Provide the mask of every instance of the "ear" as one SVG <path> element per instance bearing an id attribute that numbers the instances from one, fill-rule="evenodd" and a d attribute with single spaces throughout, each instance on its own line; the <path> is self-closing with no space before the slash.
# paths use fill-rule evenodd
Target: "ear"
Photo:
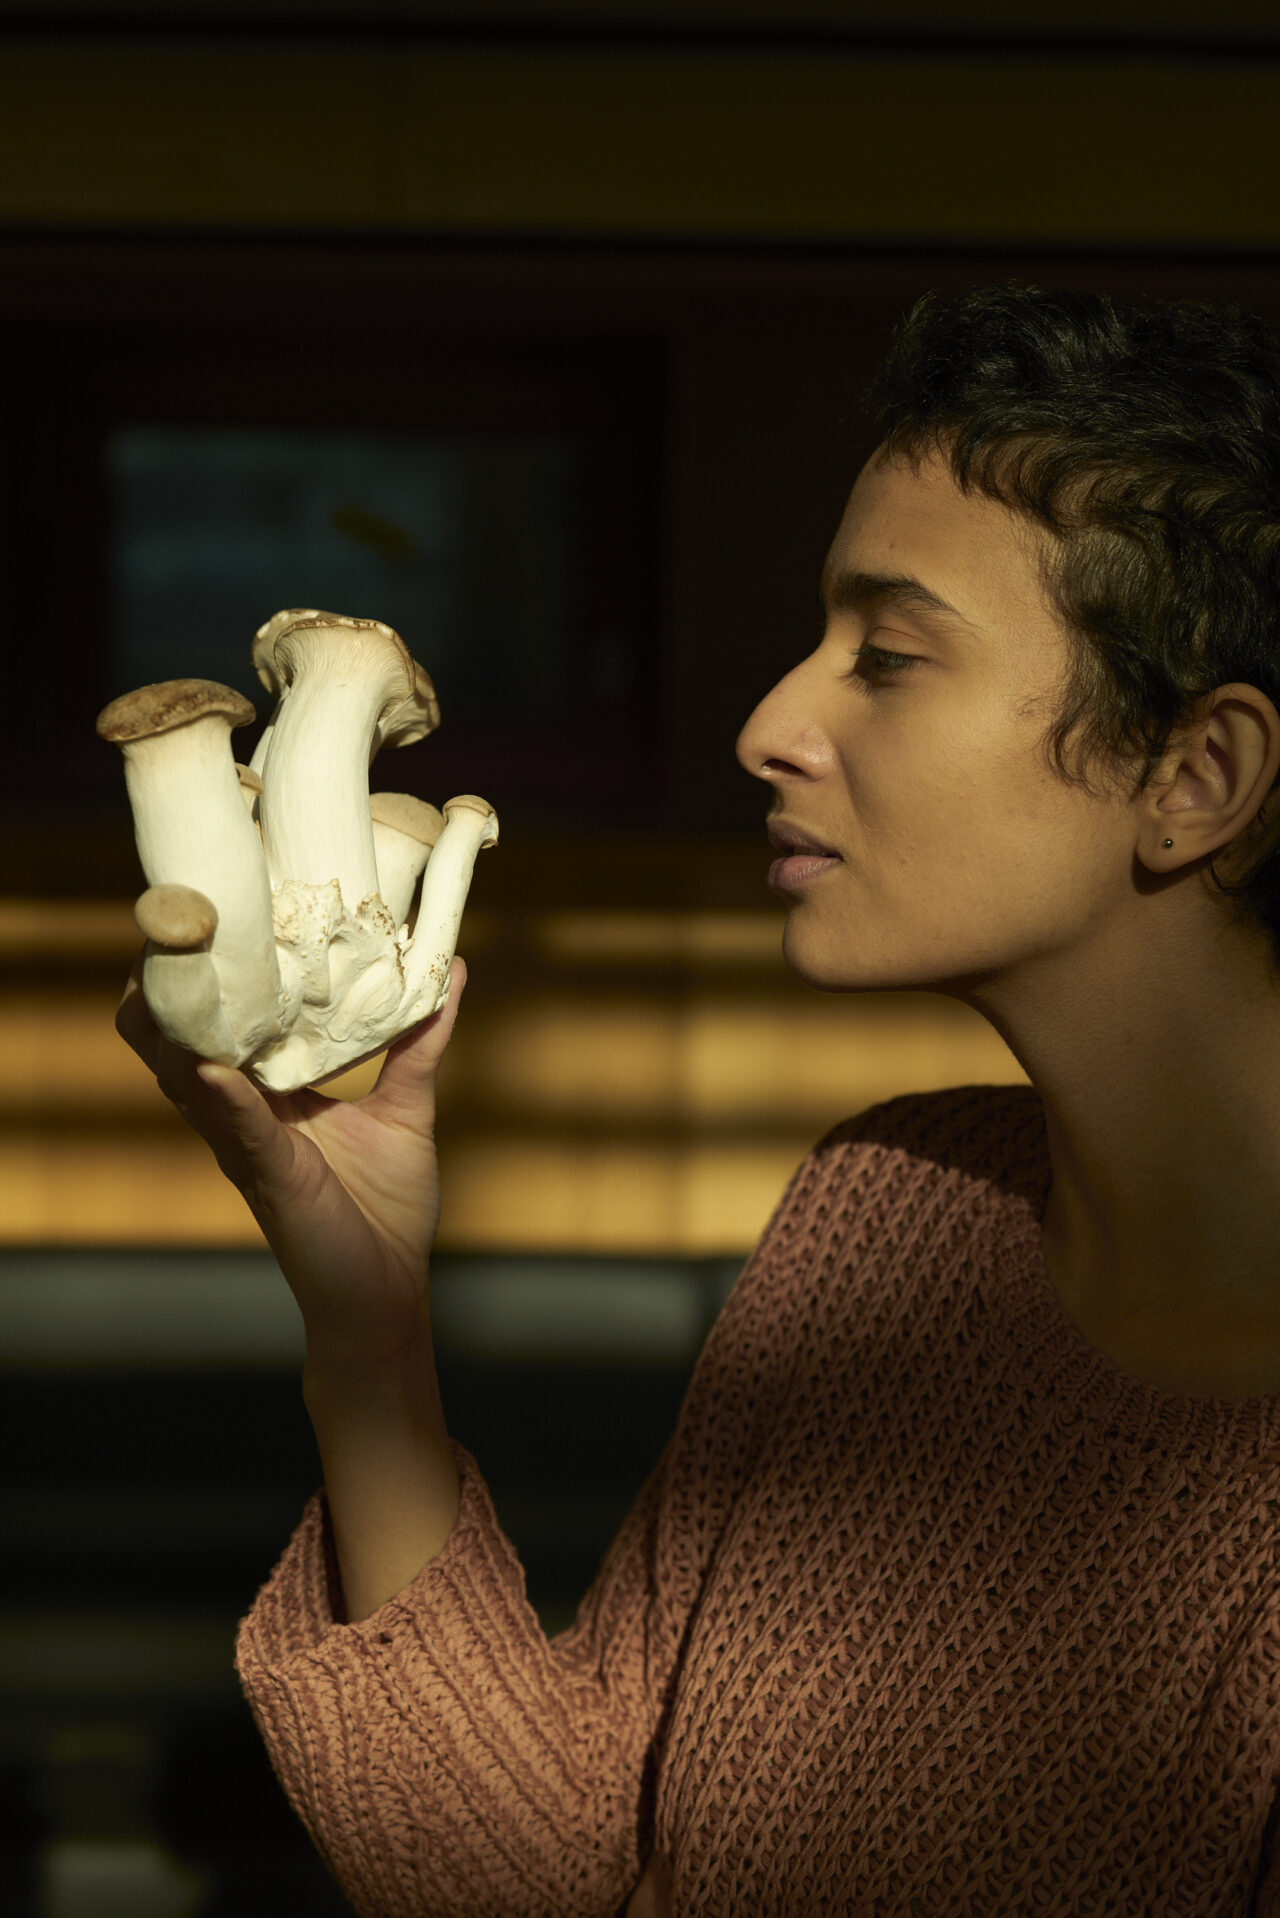
<path id="1" fill-rule="evenodd" d="M 1280 713 L 1268 696 L 1249 683 L 1230 683 L 1216 689 L 1201 702 L 1195 722 L 1178 733 L 1148 791 L 1149 804 L 1137 850 L 1148 869 L 1168 873 L 1230 845 L 1243 852 L 1255 842 L 1258 830 L 1268 822 L 1260 816 L 1280 769 Z"/>

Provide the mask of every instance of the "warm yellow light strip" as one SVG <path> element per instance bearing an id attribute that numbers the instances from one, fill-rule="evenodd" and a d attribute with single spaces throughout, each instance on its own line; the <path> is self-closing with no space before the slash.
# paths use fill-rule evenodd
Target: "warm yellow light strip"
<path id="1" fill-rule="evenodd" d="M 766 966 L 782 974 L 786 969 L 781 957 L 782 909 L 754 912 L 636 911 L 596 909 L 551 911 L 521 916 L 520 933 L 532 952 L 553 963 L 614 965 L 660 963 L 704 967 L 728 964 Z M 130 901 L 118 899 L 37 899 L 0 897 L 0 959 L 11 962 L 49 957 L 94 962 L 125 958 L 126 968 L 143 944 Z M 464 917 L 460 949 L 481 953 L 492 945 L 501 923 L 499 914 L 469 906 Z"/>
<path id="2" fill-rule="evenodd" d="M 516 1112 L 560 1123 L 704 1127 L 820 1128 L 881 1098 L 951 1083 L 1025 1083 L 1025 1076 L 993 1029 L 969 1010 L 924 995 L 839 997 L 807 993 L 788 976 L 776 992 L 729 1000 L 705 991 L 644 998 L 574 999 L 564 994 L 514 997 L 468 1020 L 466 1002 L 448 1058 L 449 1093 L 494 1112 Z"/>
<path id="3" fill-rule="evenodd" d="M 895 1094 L 965 1083 L 1025 1083 L 1025 1075 L 991 1028 L 967 1008 L 930 994 L 821 995 L 805 991 L 779 961 L 776 914 L 599 914 L 547 914 L 515 922 L 498 945 L 503 979 L 477 974 L 442 1075 L 440 1128 L 445 1197 L 441 1249 L 674 1255 L 735 1254 L 748 1250 L 805 1150 L 833 1123 Z M 158 1092 L 150 1073 L 113 1032 L 118 982 L 25 986 L 0 996 L 0 1243 L 260 1245 L 257 1227 L 202 1145 Z M 0 952 L 30 961 L 38 949 L 83 955 L 92 967 L 137 938 L 128 906 L 96 901 L 40 908 L 0 901 Z M 556 965 L 601 967 L 589 993 L 555 981 Z M 525 978 L 509 947 L 517 932 L 543 959 Z M 330 1089 L 359 1097 L 376 1076 L 376 1061 Z M 653 987 L 638 991 L 635 968 L 654 966 Z"/>
<path id="4" fill-rule="evenodd" d="M 142 937 L 134 920 L 132 902 L 115 899 L 42 899 L 0 898 L 0 958 L 10 961 L 54 956 L 94 960 L 135 954 L 142 946 Z"/>
<path id="5" fill-rule="evenodd" d="M 161 1133 L 119 1131 L 107 1136 L 55 1131 L 0 1136 L 0 1243 L 14 1245 L 233 1246 L 263 1248 L 261 1235 L 237 1191 L 224 1180 L 203 1143 L 175 1117 L 173 1127 Z"/>
<path id="6" fill-rule="evenodd" d="M 634 1256 L 703 1256 L 744 1254 L 756 1240 L 796 1167 L 815 1140 L 809 1132 L 797 1132 L 761 1143 L 719 1142 L 698 1137 L 651 1144 L 618 1143 L 606 1137 L 567 1144 L 525 1135 L 462 1139 L 441 1152 L 444 1197 L 441 1250 L 577 1252 Z"/>
<path id="7" fill-rule="evenodd" d="M 642 963 L 686 964 L 695 967 L 734 965 L 765 966 L 781 974 L 786 970 L 780 954 L 784 912 L 637 912 L 606 910 L 548 912 L 532 919 L 527 936 L 533 949 L 548 959 L 563 963 L 616 965 Z"/>

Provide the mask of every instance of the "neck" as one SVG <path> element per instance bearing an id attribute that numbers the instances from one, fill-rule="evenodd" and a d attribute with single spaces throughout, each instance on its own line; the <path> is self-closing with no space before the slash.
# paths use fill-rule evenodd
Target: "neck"
<path id="1" fill-rule="evenodd" d="M 1199 1313 L 1280 1319 L 1280 986 L 1267 943 L 1227 924 L 1221 911 L 1200 914 L 1150 914 L 1146 939 L 1131 922 L 1093 932 L 1087 949 L 1045 956 L 960 994 L 1000 1031 L 1043 1099 L 1054 1178 L 1042 1228 L 1046 1265 L 1066 1305 L 1116 1324 L 1150 1311 L 1179 1312 L 1190 1325 Z"/>

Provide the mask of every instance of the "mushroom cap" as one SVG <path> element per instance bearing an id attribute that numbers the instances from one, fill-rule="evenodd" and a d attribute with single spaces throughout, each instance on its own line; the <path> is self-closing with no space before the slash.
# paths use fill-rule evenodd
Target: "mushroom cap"
<path id="1" fill-rule="evenodd" d="M 225 715 L 232 730 L 250 723 L 257 717 L 254 707 L 242 694 L 220 683 L 197 679 L 177 679 L 143 686 L 116 698 L 99 713 L 95 730 L 102 740 L 122 745 L 169 731 L 212 715 Z"/>
<path id="2" fill-rule="evenodd" d="M 257 630 L 251 649 L 252 663 L 262 684 L 277 699 L 281 691 L 281 680 L 274 661 L 274 642 L 288 626 L 300 620 L 328 620 L 339 617 L 322 612 L 318 609 L 295 608 L 280 610 Z"/>
<path id="3" fill-rule="evenodd" d="M 241 788 L 255 795 L 260 795 L 265 791 L 264 783 L 260 775 L 249 766 L 240 762 L 234 762 Z"/>
<path id="4" fill-rule="evenodd" d="M 471 811 L 494 820 L 494 838 L 488 844 L 497 844 L 497 820 L 493 808 L 481 797 L 471 794 L 452 797 L 443 807 L 443 815 L 446 821 L 454 811 Z"/>
<path id="5" fill-rule="evenodd" d="M 388 826 L 429 847 L 434 846 L 444 827 L 444 818 L 440 811 L 429 803 L 408 794 L 379 792 L 370 795 L 371 816 L 375 822 Z"/>
<path id="6" fill-rule="evenodd" d="M 253 645 L 253 662 L 261 682 L 278 698 L 288 680 L 288 649 L 283 657 L 277 655 L 278 642 L 295 632 L 337 627 L 377 633 L 394 644 L 406 672 L 406 691 L 378 717 L 375 747 L 408 745 L 434 731 L 440 723 L 440 710 L 432 680 L 421 663 L 412 658 L 398 632 L 381 622 L 309 609 L 291 609 L 279 612 L 258 631 Z"/>
<path id="7" fill-rule="evenodd" d="M 393 747 L 414 743 L 435 730 L 440 725 L 440 709 L 432 680 L 420 663 L 411 657 L 410 663 L 413 670 L 413 691 L 393 709 L 379 724 L 380 744 Z"/>
<path id="8" fill-rule="evenodd" d="M 135 904 L 135 921 L 146 938 L 156 944 L 180 950 L 190 950 L 201 946 L 211 938 L 218 924 L 218 913 L 208 897 L 196 889 L 177 883 L 161 883 L 143 892 Z"/>
<path id="9" fill-rule="evenodd" d="M 272 657 L 282 688 L 292 682 L 292 672 L 299 657 L 299 647 L 309 634 L 334 631 L 352 635 L 377 635 L 382 642 L 392 648 L 402 673 L 403 689 L 400 700 L 410 696 L 414 681 L 414 662 L 398 633 L 379 621 L 320 612 L 291 616 L 277 632 L 272 649 Z M 385 711 L 391 712 L 400 701 L 389 701 Z"/>

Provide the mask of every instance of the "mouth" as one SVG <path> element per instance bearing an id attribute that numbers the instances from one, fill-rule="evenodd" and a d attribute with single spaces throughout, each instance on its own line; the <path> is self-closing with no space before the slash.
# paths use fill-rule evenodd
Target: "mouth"
<path id="1" fill-rule="evenodd" d="M 768 871 L 768 883 L 771 890 L 787 894 L 837 868 L 841 862 L 841 854 L 790 822 L 770 822 L 767 831 L 769 842 L 783 855 L 773 861 Z"/>
<path id="2" fill-rule="evenodd" d="M 778 821 L 768 824 L 767 834 L 770 844 L 783 853 L 804 853 L 828 859 L 840 859 L 839 853 L 802 829 L 787 822 Z"/>

